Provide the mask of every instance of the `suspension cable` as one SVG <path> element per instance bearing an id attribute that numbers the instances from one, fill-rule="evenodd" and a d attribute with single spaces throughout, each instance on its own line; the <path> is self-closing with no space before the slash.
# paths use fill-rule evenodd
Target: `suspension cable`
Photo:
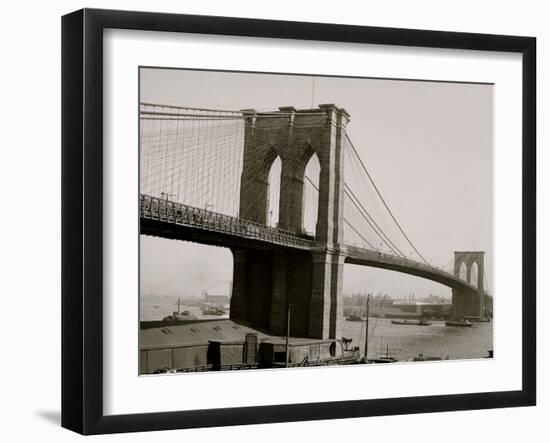
<path id="1" fill-rule="evenodd" d="M 346 138 L 350 145 L 352 149 L 362 168 L 366 174 L 374 189 L 381 200 L 384 206 L 393 220 L 400 231 L 411 246 L 418 255 L 427 265 L 431 266 L 430 264 L 418 250 L 406 234 L 387 204 L 381 194 L 381 193 L 375 183 L 359 155 L 351 140 L 346 133 Z"/>
<path id="2" fill-rule="evenodd" d="M 406 258 L 406 256 L 388 237 L 361 203 L 357 197 L 345 182 L 344 184 L 344 193 L 348 195 L 352 204 L 357 208 L 360 213 L 371 227 L 394 253 L 403 257 Z M 369 221 L 362 212 L 363 210 L 364 212 L 380 232 L 380 235 L 374 228 Z"/>

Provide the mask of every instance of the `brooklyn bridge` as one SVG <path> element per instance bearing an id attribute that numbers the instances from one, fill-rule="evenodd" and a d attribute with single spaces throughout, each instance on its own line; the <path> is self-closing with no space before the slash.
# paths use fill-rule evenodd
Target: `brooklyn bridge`
<path id="1" fill-rule="evenodd" d="M 485 292 L 484 251 L 455 251 L 447 264 L 436 265 L 425 258 L 392 211 L 347 132 L 351 115 L 331 103 L 312 109 L 298 110 L 290 106 L 268 111 L 250 109 L 234 111 L 140 103 L 140 234 L 230 248 L 233 256 L 233 282 L 229 317 L 282 336 L 286 333 L 286 315 L 288 303 L 293 307 L 292 336 L 325 339 L 342 337 L 343 306 L 342 293 L 345 263 L 391 270 L 431 280 L 452 288 L 452 318 L 483 317 Z"/>

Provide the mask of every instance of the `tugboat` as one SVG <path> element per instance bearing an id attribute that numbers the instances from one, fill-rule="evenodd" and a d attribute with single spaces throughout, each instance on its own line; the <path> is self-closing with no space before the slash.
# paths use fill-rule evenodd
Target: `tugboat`
<path id="1" fill-rule="evenodd" d="M 445 324 L 446 326 L 459 327 L 472 327 L 472 322 L 468 321 L 470 320 L 455 321 L 449 320 L 450 321 L 446 321 Z"/>
<path id="2" fill-rule="evenodd" d="M 221 308 L 213 307 L 204 307 L 202 311 L 203 315 L 210 315 L 221 316 L 225 315 L 225 310 Z"/>
<path id="3" fill-rule="evenodd" d="M 424 326 L 428 326 L 432 324 L 429 320 L 423 319 L 421 319 L 417 321 L 409 320 L 392 320 L 391 322 L 392 324 L 401 325 L 409 325 Z"/>
<path id="4" fill-rule="evenodd" d="M 197 317 L 194 316 L 190 314 L 188 310 L 181 311 L 180 308 L 180 298 L 178 298 L 178 302 L 177 304 L 178 308 L 177 311 L 173 311 L 172 315 L 167 316 L 163 318 L 163 321 L 170 322 L 188 320 L 197 320 Z"/>

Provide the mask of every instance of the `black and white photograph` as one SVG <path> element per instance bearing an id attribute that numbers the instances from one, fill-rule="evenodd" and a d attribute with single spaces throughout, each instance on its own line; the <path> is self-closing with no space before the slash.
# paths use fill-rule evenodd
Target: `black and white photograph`
<path id="1" fill-rule="evenodd" d="M 445 364 L 449 361 L 494 358 L 493 322 L 498 320 L 493 283 L 494 84 L 421 80 L 180 69 L 144 66 L 139 68 L 139 205 L 139 339 L 139 375 L 379 364 Z"/>
<path id="2" fill-rule="evenodd" d="M 74 443 L 92 435 L 94 442 L 161 443 L 165 440 L 206 443 L 369 442 L 476 443 L 544 441 L 550 414 L 549 352 L 550 267 L 550 155 L 544 152 L 550 112 L 550 31 L 545 2 L 460 1 L 324 2 L 217 0 L 191 2 L 31 0 L 4 4 L 2 34 L 2 139 L 0 180 L 3 186 L 1 259 L 3 307 L 0 442 Z"/>

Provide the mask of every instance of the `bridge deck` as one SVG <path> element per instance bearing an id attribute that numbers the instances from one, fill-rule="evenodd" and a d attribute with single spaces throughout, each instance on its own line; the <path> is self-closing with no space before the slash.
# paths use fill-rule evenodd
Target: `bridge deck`
<path id="1" fill-rule="evenodd" d="M 380 252 L 369 249 L 349 245 L 346 247 L 347 251 L 346 263 L 362 265 L 375 267 L 392 270 L 428 279 L 445 285 L 453 288 L 466 289 L 473 291 L 478 291 L 478 288 L 466 281 L 454 275 L 443 270 L 427 264 L 406 258 Z"/>
<path id="2" fill-rule="evenodd" d="M 235 217 L 155 197 L 140 194 L 140 217 L 144 219 L 156 220 L 197 229 L 215 232 L 282 246 L 308 250 L 313 248 L 313 239 L 306 236 L 296 234 L 291 232 L 245 220 Z"/>
<path id="3" fill-rule="evenodd" d="M 288 231 L 256 223 L 216 212 L 142 194 L 140 198 L 140 218 L 149 221 L 163 222 L 196 230 L 219 234 L 263 243 L 267 245 L 275 245 L 304 250 L 315 250 L 315 243 L 313 238 Z M 428 279 L 445 285 L 454 288 L 478 291 L 476 287 L 465 281 L 441 269 L 410 259 L 355 246 L 347 245 L 342 252 L 346 255 L 346 263 L 362 265 L 392 270 Z"/>

